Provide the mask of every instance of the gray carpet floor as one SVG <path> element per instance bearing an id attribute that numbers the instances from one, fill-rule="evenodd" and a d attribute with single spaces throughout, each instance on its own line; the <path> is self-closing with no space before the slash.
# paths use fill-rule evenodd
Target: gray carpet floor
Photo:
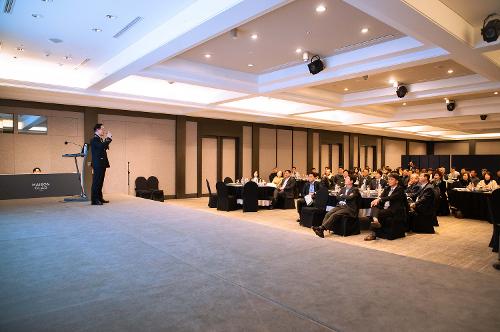
<path id="1" fill-rule="evenodd" d="M 7 201 L 0 201 L 0 331 L 333 331 L 498 331 L 500 326 L 500 286 L 497 278 L 475 272 L 318 238 L 312 234 L 287 231 L 172 205 L 115 195 L 108 205 L 95 207 L 85 203 L 62 203 L 56 198 Z"/>

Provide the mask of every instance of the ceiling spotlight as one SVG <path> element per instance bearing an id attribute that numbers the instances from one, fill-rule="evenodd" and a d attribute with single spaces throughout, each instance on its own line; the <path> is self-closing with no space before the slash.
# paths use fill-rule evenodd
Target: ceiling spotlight
<path id="1" fill-rule="evenodd" d="M 71 60 L 72 59 L 71 55 L 67 55 L 63 57 L 65 58 L 63 59 L 67 60 Z"/>
<path id="2" fill-rule="evenodd" d="M 344 91 L 348 91 L 349 89 L 348 88 L 344 88 Z"/>
<path id="3" fill-rule="evenodd" d="M 401 105 L 406 106 L 408 104 L 405 102 Z"/>
<path id="4" fill-rule="evenodd" d="M 447 110 L 451 112 L 452 111 L 455 109 L 456 105 L 455 101 L 453 100 L 447 100 L 446 103 Z"/>
<path id="5" fill-rule="evenodd" d="M 407 93 L 408 91 L 406 87 L 407 86 L 401 85 L 400 84 L 397 88 L 396 93 L 399 98 L 403 98 Z"/>
<path id="6" fill-rule="evenodd" d="M 93 28 L 92 31 L 95 32 L 102 32 L 102 29 L 98 28 Z"/>
<path id="7" fill-rule="evenodd" d="M 255 66 L 253 65 L 255 64 L 251 64 L 251 63 L 246 66 L 251 67 Z"/>
<path id="8" fill-rule="evenodd" d="M 208 54 L 208 53 L 203 56 L 208 59 L 209 58 L 211 58 L 211 54 Z"/>
<path id="9" fill-rule="evenodd" d="M 365 34 L 369 31 L 368 28 L 363 28 L 361 31 L 361 33 Z"/>
<path id="10" fill-rule="evenodd" d="M 399 85 L 398 81 L 394 81 L 392 84 L 394 88 L 397 88 Z"/>
<path id="11" fill-rule="evenodd" d="M 108 13 L 105 17 L 105 18 L 110 19 L 116 19 L 117 17 L 113 15 L 109 14 Z"/>
<path id="12" fill-rule="evenodd" d="M 298 48 L 294 51 L 299 54 L 302 52 L 302 49 L 300 48 Z"/>
<path id="13" fill-rule="evenodd" d="M 16 48 L 17 51 L 24 52 L 24 48 L 21 46 L 20 46 Z"/>
<path id="14" fill-rule="evenodd" d="M 309 60 L 309 54 L 306 50 L 304 53 L 303 51 L 302 58 L 304 62 L 305 62 Z"/>
<path id="15" fill-rule="evenodd" d="M 32 14 L 32 17 L 37 18 L 41 18 L 44 17 L 40 14 Z"/>
<path id="16" fill-rule="evenodd" d="M 392 78 L 389 80 L 389 84 L 393 85 L 396 81 L 394 81 L 396 80 Z"/>
<path id="17" fill-rule="evenodd" d="M 310 73 L 314 75 L 319 73 L 320 72 L 324 69 L 324 65 L 319 56 L 320 55 L 315 55 L 311 58 L 311 62 L 308 65 L 308 66 Z"/>
<path id="18" fill-rule="evenodd" d="M 488 15 L 485 19 L 483 23 L 483 27 L 481 30 L 481 35 L 483 36 L 483 40 L 489 43 L 494 42 L 497 40 L 500 33 L 500 19 L 496 19 L 488 20 L 491 18 L 495 16 L 499 16 L 500 17 L 497 13 L 493 13 L 493 14 Z"/>
<path id="19" fill-rule="evenodd" d="M 451 69 L 450 68 L 447 72 L 449 73 L 447 74 L 452 74 L 454 71 Z"/>
<path id="20" fill-rule="evenodd" d="M 230 30 L 230 35 L 232 39 L 237 39 L 238 37 L 238 29 L 236 28 L 234 28 Z"/>
<path id="21" fill-rule="evenodd" d="M 256 34 L 252 34 L 251 37 L 251 39 L 256 40 L 258 37 L 258 35 Z"/>
<path id="22" fill-rule="evenodd" d="M 50 52 L 46 52 L 44 53 L 45 57 L 49 57 L 51 55 Z"/>
<path id="23" fill-rule="evenodd" d="M 318 5 L 316 8 L 316 12 L 321 13 L 326 11 L 326 7 L 323 5 Z"/>
<path id="24" fill-rule="evenodd" d="M 496 91 L 492 94 L 497 95 L 500 93 L 497 91 Z"/>

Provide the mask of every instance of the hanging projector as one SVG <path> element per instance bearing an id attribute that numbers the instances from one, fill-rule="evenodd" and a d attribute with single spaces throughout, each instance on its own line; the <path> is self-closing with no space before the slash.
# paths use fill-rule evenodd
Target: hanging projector
<path id="1" fill-rule="evenodd" d="M 310 73 L 314 75 L 320 72 L 324 69 L 324 65 L 319 56 L 320 55 L 315 55 L 311 58 L 311 62 L 308 65 L 308 66 Z"/>

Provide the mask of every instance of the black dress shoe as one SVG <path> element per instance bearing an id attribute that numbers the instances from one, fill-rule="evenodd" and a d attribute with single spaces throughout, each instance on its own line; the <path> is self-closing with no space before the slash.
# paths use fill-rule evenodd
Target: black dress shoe
<path id="1" fill-rule="evenodd" d="M 92 202 L 91 205 L 102 205 L 104 204 L 100 201 L 95 201 L 97 202 Z"/>
<path id="2" fill-rule="evenodd" d="M 105 203 L 109 203 L 109 200 L 103 200 L 105 199 L 101 200 L 100 202 Z"/>
<path id="3" fill-rule="evenodd" d="M 324 238 L 324 233 L 322 229 L 318 227 L 312 227 L 312 228 L 316 235 L 320 237 L 320 238 Z"/>

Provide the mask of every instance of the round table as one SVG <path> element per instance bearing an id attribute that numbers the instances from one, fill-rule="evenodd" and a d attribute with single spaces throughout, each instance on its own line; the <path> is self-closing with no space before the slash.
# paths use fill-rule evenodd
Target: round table
<path id="1" fill-rule="evenodd" d="M 276 188 L 275 186 L 266 185 L 260 186 L 259 184 L 258 189 L 258 206 L 271 206 L 271 199 L 273 195 Z M 229 195 L 233 195 L 236 197 L 238 204 L 242 204 L 243 184 L 239 183 L 227 183 L 228 191 Z"/>
<path id="2" fill-rule="evenodd" d="M 453 189 L 448 191 L 448 196 L 450 205 L 460 210 L 465 218 L 473 219 L 486 220 L 492 223 L 491 217 L 490 215 L 488 202 L 491 198 L 491 192 L 472 191 L 461 189 Z"/>

